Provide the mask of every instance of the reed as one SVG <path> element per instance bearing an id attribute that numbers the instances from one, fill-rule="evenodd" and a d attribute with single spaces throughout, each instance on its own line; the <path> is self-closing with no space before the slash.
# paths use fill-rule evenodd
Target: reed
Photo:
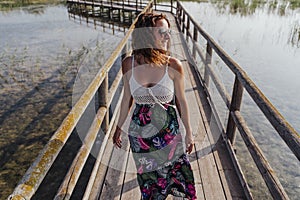
<path id="1" fill-rule="evenodd" d="M 50 4 L 60 4 L 66 1 L 60 0 L 3 0 L 5 1 L 0 1 L 0 11 L 3 11 L 12 10 L 12 9 L 21 7 L 33 5 Z"/>

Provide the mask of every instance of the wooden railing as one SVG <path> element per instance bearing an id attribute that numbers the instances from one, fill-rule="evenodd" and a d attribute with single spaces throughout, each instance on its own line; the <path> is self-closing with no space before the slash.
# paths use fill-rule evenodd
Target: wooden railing
<path id="1" fill-rule="evenodd" d="M 134 8 L 136 12 L 138 12 L 142 10 L 148 5 L 149 1 L 147 0 L 67 0 L 67 3 L 78 3 L 82 4 L 86 6 L 93 6 L 91 7 L 98 6 L 107 7 L 111 9 L 121 9 L 126 10 L 126 8 L 129 9 L 134 10 Z"/>
<path id="2" fill-rule="evenodd" d="M 209 85 L 209 81 L 212 80 L 229 111 L 229 115 L 226 129 L 222 124 L 223 133 L 222 134 L 225 140 L 233 161 L 234 162 L 238 172 L 241 171 L 240 167 L 235 155 L 233 146 L 235 141 L 237 127 L 245 143 L 265 182 L 268 187 L 271 194 L 275 199 L 289 199 L 280 182 L 264 155 L 252 134 L 240 111 L 244 89 L 245 89 L 272 125 L 277 132 L 297 158 L 300 160 L 300 136 L 269 101 L 243 70 L 217 43 L 204 31 L 187 11 L 179 1 L 177 1 L 176 15 L 178 23 L 185 35 L 187 41 L 191 40 L 192 42 L 191 50 L 194 61 L 199 57 L 205 65 L 204 77 L 198 70 L 198 76 L 208 92 Z M 212 59 L 213 51 L 226 65 L 234 74 L 235 78 L 232 95 L 230 96 L 214 71 L 212 64 Z M 198 41 L 200 35 L 206 42 L 206 47 L 201 47 Z M 247 195 L 248 199 L 253 199 L 248 187 L 244 187 Z M 242 173 L 239 173 L 240 178 L 243 185 L 246 184 Z M 205 53 L 202 53 L 201 48 L 206 49 Z M 214 109 L 213 101 L 211 99 L 212 107 Z M 192 26 L 194 30 L 190 30 Z M 207 94 L 210 99 L 210 94 Z"/>
<path id="3" fill-rule="evenodd" d="M 55 197 L 56 200 L 65 199 L 70 199 L 70 198 L 84 166 L 100 128 L 106 133 L 102 145 L 104 148 L 106 142 L 113 127 L 117 112 L 114 113 L 110 118 L 108 110 L 122 77 L 120 70 L 110 88 L 108 88 L 108 73 L 112 67 L 117 58 L 125 53 L 128 43 L 130 37 L 134 28 L 134 22 L 127 33 L 107 61 L 101 68 L 91 83 L 77 102 L 73 107 L 60 126 L 37 158 L 28 170 L 13 192 L 8 198 L 12 200 L 26 200 L 31 198 L 36 192 L 59 153 L 66 143 L 69 137 L 89 104 L 95 95 L 99 94 L 99 103 L 100 107 L 91 125 L 80 149 L 76 156 Z M 96 161 L 84 197 L 86 198 L 89 196 L 94 183 L 95 175 L 98 166 Z M 153 6 L 153 1 L 149 1 L 148 5 L 144 8 L 143 12 L 151 11 Z M 99 161 L 103 154 L 104 149 L 101 147 L 99 152 L 97 161 Z M 115 109 L 118 110 L 121 97 Z"/>

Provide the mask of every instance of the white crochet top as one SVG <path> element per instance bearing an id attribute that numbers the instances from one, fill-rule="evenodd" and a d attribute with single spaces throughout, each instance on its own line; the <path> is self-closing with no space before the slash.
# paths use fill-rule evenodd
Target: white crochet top
<path id="1" fill-rule="evenodd" d="M 141 104 L 153 104 L 157 103 L 165 109 L 162 104 L 168 103 L 173 100 L 174 92 L 174 87 L 173 80 L 169 77 L 168 70 L 168 66 L 166 66 L 165 74 L 164 75 L 160 81 L 153 86 L 149 87 L 145 87 L 141 85 L 141 84 L 137 82 L 134 76 L 134 57 L 132 57 L 132 73 L 130 78 L 129 83 L 131 94 L 136 103 Z"/>

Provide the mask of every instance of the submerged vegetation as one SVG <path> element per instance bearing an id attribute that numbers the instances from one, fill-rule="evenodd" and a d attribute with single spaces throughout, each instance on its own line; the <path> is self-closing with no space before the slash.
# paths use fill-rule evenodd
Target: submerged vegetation
<path id="1" fill-rule="evenodd" d="M 59 4 L 65 2 L 64 0 L 0 0 L 0 11 L 12 10 L 12 9 L 25 6 L 36 5 L 53 4 Z"/>
<path id="2" fill-rule="evenodd" d="M 211 2 L 217 5 L 217 6 L 220 10 L 224 9 L 228 7 L 231 14 L 235 14 L 238 13 L 244 16 L 252 14 L 259 8 L 264 8 L 268 10 L 268 12 L 278 13 L 278 14 L 282 16 L 285 15 L 286 10 L 289 9 L 295 10 L 294 9 L 300 8 L 300 1 L 298 0 L 222 0 L 224 1 L 216 0 L 212 0 Z"/>
<path id="3" fill-rule="evenodd" d="M 291 46 L 296 46 L 294 47 L 300 48 L 300 24 L 295 24 L 292 30 L 291 31 L 289 42 L 293 45 Z"/>

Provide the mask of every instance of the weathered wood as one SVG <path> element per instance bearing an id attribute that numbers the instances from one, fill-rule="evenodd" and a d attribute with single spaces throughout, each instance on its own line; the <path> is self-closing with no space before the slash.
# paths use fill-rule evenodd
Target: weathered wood
<path id="1" fill-rule="evenodd" d="M 207 69 L 209 64 L 211 64 L 212 58 L 212 49 L 209 43 L 207 43 L 206 48 L 206 54 L 205 65 L 204 78 L 204 82 L 207 88 L 209 87 L 209 76 L 208 69 Z"/>
<path id="2" fill-rule="evenodd" d="M 107 110 L 108 109 L 104 107 L 100 107 L 87 134 L 80 149 L 75 158 L 71 166 L 66 175 L 64 180 L 61 185 L 55 197 L 55 200 L 61 200 L 66 199 L 66 200 L 70 199 L 70 198 L 78 180 L 82 170 L 89 155 L 93 144 L 97 136 L 97 134 L 100 128 L 100 126 L 105 117 L 105 114 Z"/>
<path id="3" fill-rule="evenodd" d="M 190 73 L 189 67 L 189 63 L 184 62 L 183 65 L 185 69 L 185 78 L 186 82 L 185 86 L 186 92 L 186 97 L 189 101 L 188 108 L 189 106 L 190 117 L 191 121 L 191 125 L 195 139 L 195 143 L 194 148 L 191 154 L 189 155 L 188 155 L 191 165 L 193 172 L 195 183 L 195 184 L 197 199 L 205 199 L 203 185 L 203 181 L 201 175 L 201 169 L 200 169 L 198 160 L 199 158 L 197 153 L 198 151 L 197 147 L 201 146 L 203 139 L 205 136 L 205 129 L 202 121 L 196 119 L 201 119 L 201 114 L 199 109 L 197 108 L 199 107 L 196 100 L 194 91 L 197 86 L 198 85 L 193 84 L 192 80 L 191 79 L 192 77 Z"/>
<path id="4" fill-rule="evenodd" d="M 197 71 L 192 67 L 186 67 L 187 74 L 186 74 L 188 82 L 186 90 L 193 91 L 188 88 L 194 88 L 194 95 L 191 96 L 190 92 L 187 93 L 187 99 L 189 99 L 189 107 L 192 108 L 191 114 L 192 124 L 195 124 L 195 119 L 199 122 L 198 127 L 195 131 L 197 134 L 195 138 L 197 154 L 204 155 L 209 151 L 209 148 L 205 150 L 199 149 L 199 146 L 205 144 L 205 138 L 211 138 L 210 143 L 216 145 L 216 142 L 220 142 L 219 141 L 218 137 L 212 135 L 210 132 L 209 124 L 211 124 L 209 111 L 203 111 L 211 108 L 207 104 L 207 98 L 200 86 L 201 84 L 197 78 L 199 75 Z M 245 195 L 244 195 L 242 187 L 236 174 L 235 168 L 232 165 L 229 155 L 222 149 L 217 148 L 212 152 L 214 160 L 219 176 L 219 181 L 221 184 L 226 198 L 230 200 L 231 196 L 237 198 L 244 199 Z M 203 192 L 204 192 L 205 182 L 203 181 L 203 177 L 201 177 L 203 187 L 201 187 L 202 192 L 199 192 L 199 186 L 196 186 L 198 197 L 198 199 L 205 199 L 206 197 Z M 193 115 L 197 109 L 198 116 Z M 196 66 L 195 63 L 191 63 L 190 62 L 191 66 Z M 199 116 L 199 110 L 195 107 L 199 107 L 201 115 Z M 205 173 L 200 169 L 200 174 Z M 203 100 L 200 100 L 200 96 L 202 96 Z M 218 155 L 222 153 L 222 158 Z M 217 188 L 213 188 L 213 190 L 218 190 Z M 206 134 L 211 134 L 211 136 L 207 137 L 209 136 Z M 194 171 L 194 175 L 198 173 Z M 196 101 L 196 103 L 192 102 Z M 246 182 L 244 178 L 244 182 Z M 188 85 L 191 84 L 191 86 Z"/>
<path id="5" fill-rule="evenodd" d="M 240 166 L 238 162 L 233 148 L 225 135 L 221 133 L 224 139 L 225 143 L 228 153 L 223 150 L 217 151 L 225 156 L 219 156 L 214 152 L 218 166 L 223 166 L 218 171 L 224 171 L 224 173 L 220 173 L 220 176 L 224 185 L 226 186 L 225 189 L 226 198 L 227 198 L 231 195 L 239 198 L 236 199 L 244 199 L 244 194 L 247 199 L 253 199 L 252 195 L 246 181 L 246 179 L 243 174 Z M 204 91 L 198 90 L 196 97 L 201 112 L 204 117 L 202 119 L 206 127 L 210 127 L 211 120 L 207 119 L 207 117 L 210 118 L 211 114 L 208 114 L 212 112 L 208 110 L 212 109 L 208 104 L 206 96 L 204 95 Z M 193 76 L 200 77 L 195 71 Z M 227 160 L 230 158 L 231 162 Z M 231 161 L 234 165 L 232 167 Z M 220 160 L 226 160 L 221 162 Z M 230 195 L 228 193 L 230 190 Z M 199 85 L 199 79 L 198 82 Z M 226 169 L 221 169 L 224 168 Z"/>
<path id="6" fill-rule="evenodd" d="M 126 165 L 129 153 L 129 142 L 127 136 L 128 135 L 122 134 L 122 149 L 114 148 L 113 147 L 113 151 L 109 164 L 110 167 L 108 168 L 106 176 L 102 190 L 99 198 L 102 199 L 108 199 L 112 200 L 115 199 L 120 199 L 121 194 L 122 190 L 125 173 Z"/>
<path id="7" fill-rule="evenodd" d="M 232 117 L 231 112 L 239 111 L 241 106 L 243 93 L 243 87 L 242 85 L 236 77 L 235 81 L 232 94 L 232 100 L 230 106 L 230 111 L 228 119 L 227 127 L 226 132 L 227 135 L 229 140 L 230 140 L 232 145 L 236 144 L 235 143 L 236 131 L 236 126 L 235 122 Z"/>
<path id="8" fill-rule="evenodd" d="M 231 114 L 235 122 L 248 149 L 250 153 L 265 181 L 270 191 L 270 192 L 274 199 L 289 199 L 288 195 L 285 192 L 281 184 L 274 171 L 269 164 L 258 145 L 246 123 L 239 111 L 232 111 Z"/>
<path id="9" fill-rule="evenodd" d="M 137 180 L 136 172 L 137 172 L 134 160 L 133 159 L 132 153 L 130 150 L 128 160 L 127 159 L 126 171 L 123 186 L 122 190 L 121 199 L 141 199 L 141 194 Z"/>
<path id="10" fill-rule="evenodd" d="M 187 16 L 187 20 L 186 31 L 186 40 L 188 44 L 189 38 L 191 36 L 190 31 L 190 20 L 189 16 Z"/>
<path id="11" fill-rule="evenodd" d="M 213 68 L 211 64 L 208 64 L 206 68 L 207 71 L 212 80 L 218 91 L 228 109 L 230 108 L 231 100 L 231 98 L 226 89 L 222 83 L 220 79 L 217 75 L 217 74 Z"/>
<path id="12" fill-rule="evenodd" d="M 73 107 L 60 126 L 57 130 L 53 135 L 48 143 L 31 166 L 27 171 L 23 178 L 10 196 L 10 199 L 14 199 L 14 196 L 22 196 L 27 199 L 31 198 L 37 189 L 47 173 L 51 166 L 72 132 L 86 108 L 89 103 L 92 99 L 96 91 L 99 87 L 101 82 L 104 80 L 104 76 L 101 76 L 103 71 L 108 69 L 104 68 L 105 69 L 101 69 L 92 82 L 88 87 L 84 93 Z"/>
<path id="13" fill-rule="evenodd" d="M 196 58 L 196 44 L 198 40 L 198 32 L 196 27 L 194 27 L 193 32 L 193 46 L 192 55 L 195 60 Z"/>
<path id="14" fill-rule="evenodd" d="M 186 14 L 184 13 L 182 13 L 182 22 L 181 20 L 182 24 L 182 28 L 181 31 L 184 35 L 185 31 L 185 20 Z"/>
<path id="15" fill-rule="evenodd" d="M 222 131 L 222 135 L 224 139 L 226 147 L 229 152 L 225 153 L 224 149 L 218 150 L 219 153 L 213 152 L 217 165 L 220 172 L 220 177 L 224 186 L 224 190 L 226 198 L 230 199 L 230 197 L 237 199 L 253 199 L 245 178 L 242 172 L 234 152 L 233 148 L 228 147 L 230 143 L 227 138 Z M 188 68 L 189 75 L 193 88 L 198 88 L 195 91 L 195 96 L 197 100 L 200 110 L 203 116 L 202 119 L 206 127 L 209 127 L 209 124 L 212 123 L 210 119 L 212 114 L 210 110 L 211 108 L 207 101 L 207 97 L 205 94 L 205 90 L 201 89 L 200 84 L 201 86 L 201 76 L 195 64 L 191 64 L 195 67 Z M 198 47 L 198 43 L 196 45 L 198 53 L 201 53 Z M 202 131 L 208 128 L 201 128 Z M 203 61 L 205 56 L 202 56 Z M 219 156 L 220 153 L 223 156 Z M 216 138 L 216 143 L 218 140 Z M 224 130 L 224 128 L 221 129 Z"/>
<path id="16" fill-rule="evenodd" d="M 110 11 L 115 10 L 122 10 L 129 11 L 142 12 L 145 7 L 146 7 L 148 2 L 146 3 L 142 3 L 144 2 L 139 3 L 138 1 L 123 1 L 119 3 L 118 1 L 104 1 L 102 0 L 98 2 L 94 1 L 75 0 L 67 0 L 67 3 L 77 4 L 80 5 L 84 5 L 85 9 L 86 10 L 87 10 L 87 6 L 89 6 L 92 8 L 93 8 L 97 7 L 110 9 Z"/>
<path id="17" fill-rule="evenodd" d="M 93 170 L 90 176 L 89 182 L 86 188 L 85 193 L 83 197 L 83 199 L 89 199 L 92 189 L 93 188 L 95 183 L 94 182 L 97 176 L 97 173 L 103 156 L 106 148 L 108 139 L 110 135 L 109 134 L 113 130 L 114 123 L 110 123 L 109 127 L 108 128 L 107 133 L 104 138 L 98 153 L 97 156 L 96 161 L 94 165 Z M 118 112 L 115 112 L 112 117 L 110 121 L 115 122 L 118 114 Z M 120 84 L 116 84 L 119 82 L 118 79 L 115 79 L 114 84 L 113 82 L 112 87 L 116 86 L 116 87 Z M 119 108 L 121 103 L 121 99 L 120 97 L 117 103 L 116 108 Z M 122 93 L 120 95 L 121 98 L 123 95 L 123 90 Z M 120 71 L 119 74 L 121 71 L 120 69 Z M 113 93 L 115 93 L 114 91 Z"/>
<path id="18" fill-rule="evenodd" d="M 108 106 L 108 88 L 108 73 L 106 73 L 105 78 L 100 86 L 98 90 L 98 96 L 99 106 L 107 108 Z M 109 112 L 107 112 L 104 117 L 103 122 L 101 127 L 104 132 L 105 133 L 106 133 L 109 125 Z"/>
<path id="19" fill-rule="evenodd" d="M 92 189 L 92 191 L 90 191 L 89 198 L 87 199 L 91 200 L 94 200 L 99 199 L 100 193 L 101 195 L 101 190 L 103 186 L 105 183 L 105 177 L 107 173 L 108 168 L 108 164 L 112 154 L 113 146 L 112 142 L 108 141 L 107 144 L 104 149 L 104 153 L 102 153 L 106 156 L 103 156 L 101 160 L 100 165 L 98 168 L 98 169 L 94 182 Z"/>

